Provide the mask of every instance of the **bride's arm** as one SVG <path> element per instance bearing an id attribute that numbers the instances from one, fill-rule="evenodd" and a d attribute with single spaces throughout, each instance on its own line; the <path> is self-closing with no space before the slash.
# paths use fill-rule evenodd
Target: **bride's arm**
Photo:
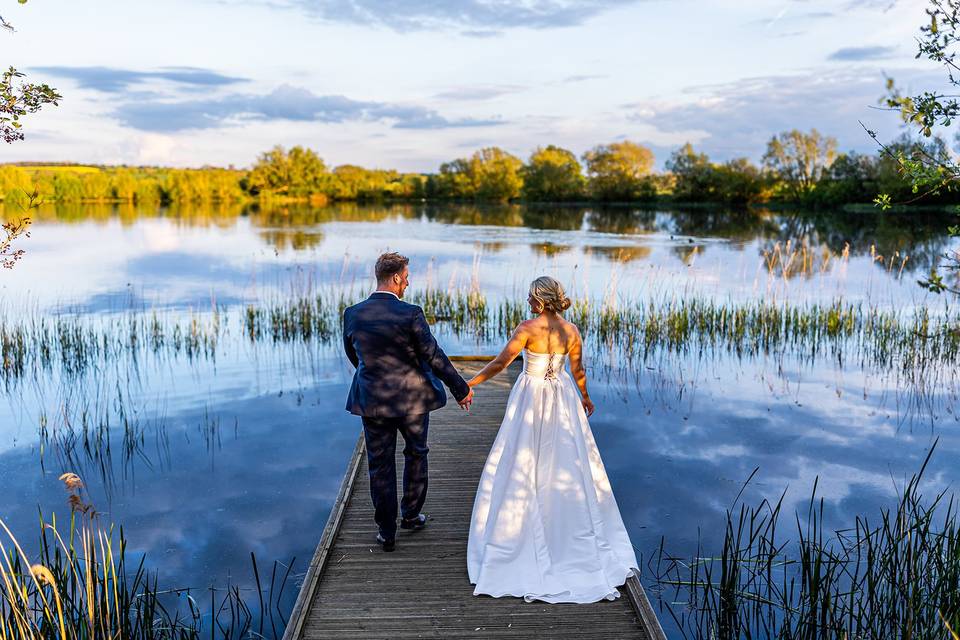
<path id="1" fill-rule="evenodd" d="M 525 331 L 522 323 L 515 330 L 510 339 L 502 351 L 467 383 L 472 388 L 495 376 L 504 370 L 520 353 L 527 343 L 528 337 Z"/>
<path id="2" fill-rule="evenodd" d="M 581 393 L 581 402 L 587 415 L 590 416 L 594 411 L 594 406 L 587 390 L 587 382 L 586 373 L 582 359 L 582 340 L 578 331 L 569 351 L 571 373 Z"/>

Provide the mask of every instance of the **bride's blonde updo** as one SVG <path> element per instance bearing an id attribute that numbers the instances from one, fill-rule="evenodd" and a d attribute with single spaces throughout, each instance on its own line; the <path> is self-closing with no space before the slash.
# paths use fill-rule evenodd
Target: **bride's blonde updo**
<path id="1" fill-rule="evenodd" d="M 551 277 L 547 276 L 541 276 L 534 280 L 530 286 L 530 296 L 540 308 L 543 311 L 551 311 L 557 313 L 561 313 L 566 310 L 571 306 L 571 301 L 566 295 L 562 286 L 558 281 Z"/>

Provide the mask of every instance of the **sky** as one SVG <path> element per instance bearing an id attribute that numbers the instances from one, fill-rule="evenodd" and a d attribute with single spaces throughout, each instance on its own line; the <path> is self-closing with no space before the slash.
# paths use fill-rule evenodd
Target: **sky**
<path id="1" fill-rule="evenodd" d="M 414 171 L 435 171 L 441 163 L 495 144 L 524 159 L 540 145 L 555 144 L 580 154 L 597 145 L 628 139 L 652 148 L 661 167 L 675 149 L 688 141 L 718 162 L 741 156 L 759 160 L 771 135 L 783 130 L 815 128 L 838 139 L 840 150 L 876 151 L 860 121 L 889 141 L 903 129 L 893 114 L 877 108 L 887 74 L 908 92 L 943 87 L 945 73 L 931 62 L 914 58 L 927 0 L 166 0 L 157 3 L 140 0 L 30 0 L 24 5 L 5 0 L 0 15 L 17 30 L 0 34 L 3 61 L 60 90 L 63 102 L 25 119 L 26 141 L 0 147 L 0 162 L 47 161 L 191 167 L 209 165 L 247 167 L 273 145 L 312 147 L 330 165 L 349 164 Z"/>

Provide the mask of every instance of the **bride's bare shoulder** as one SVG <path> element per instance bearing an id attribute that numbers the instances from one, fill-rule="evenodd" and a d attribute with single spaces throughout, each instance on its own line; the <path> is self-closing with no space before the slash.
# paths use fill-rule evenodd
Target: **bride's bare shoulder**
<path id="1" fill-rule="evenodd" d="M 572 334 L 580 338 L 580 331 L 578 326 L 572 322 L 563 318 L 562 320 L 564 328 Z"/>
<path id="2" fill-rule="evenodd" d="M 571 322 L 565 320 L 566 324 L 565 328 L 567 331 L 568 344 L 571 351 L 576 346 L 582 344 L 582 337 L 578 326 Z"/>
<path id="3" fill-rule="evenodd" d="M 528 335 L 534 332 L 536 319 L 529 319 L 522 321 L 515 327 L 514 332 L 514 336 L 523 335 Z"/>

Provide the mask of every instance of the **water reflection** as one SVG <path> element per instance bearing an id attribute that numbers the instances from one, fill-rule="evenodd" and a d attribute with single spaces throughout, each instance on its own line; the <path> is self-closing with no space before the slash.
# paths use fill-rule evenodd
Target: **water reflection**
<path id="1" fill-rule="evenodd" d="M 230 581 L 250 587 L 249 552 L 254 551 L 261 565 L 298 558 L 294 573 L 301 573 L 322 528 L 360 425 L 341 408 L 350 375 L 335 350 L 304 354 L 302 344 L 260 354 L 233 351 L 218 363 L 174 364 L 169 372 L 153 371 L 137 382 L 108 380 L 98 389 L 62 390 L 82 403 L 69 409 L 72 416 L 100 411 L 111 417 L 109 430 L 72 423 L 76 437 L 92 437 L 93 447 L 75 439 L 71 452 L 56 440 L 42 447 L 27 428 L 16 445 L 0 453 L 0 482 L 18 498 L 0 514 L 24 539 L 31 540 L 38 504 L 45 512 L 65 510 L 57 476 L 64 470 L 78 471 L 88 482 L 91 498 L 109 519 L 123 524 L 132 553 L 146 553 L 151 568 L 159 571 L 162 585 L 199 588 Z M 719 539 L 723 514 L 755 467 L 761 470 L 744 494 L 748 503 L 777 496 L 788 487 L 787 509 L 801 505 L 818 475 L 830 525 L 847 526 L 856 514 L 872 514 L 894 497 L 890 477 L 912 473 L 935 437 L 941 440 L 928 477 L 940 488 L 960 478 L 952 459 L 960 449 L 956 415 L 942 409 L 956 400 L 955 381 L 939 380 L 930 401 L 942 407 L 934 424 L 904 422 L 893 381 L 871 379 L 871 374 L 829 365 L 811 367 L 791 359 L 772 361 L 692 354 L 651 359 L 635 370 L 624 369 L 615 357 L 591 359 L 591 386 L 599 409 L 591 423 L 628 530 L 644 562 L 666 537 L 673 552 L 692 554 L 699 537 L 706 546 Z M 441 340 L 450 351 L 465 351 L 476 346 L 441 332 Z M 62 413 L 60 422 L 46 425 L 62 435 L 68 427 Z M 48 404 L 66 411 L 63 397 L 50 397 Z M 15 418 L 3 415 L 6 430 Z M 114 455 L 102 455 L 110 444 Z"/>
<path id="2" fill-rule="evenodd" d="M 516 205 L 491 205 L 487 206 L 456 204 L 450 205 L 427 205 L 418 209 L 427 221 L 453 225 L 520 227 L 524 226 L 523 207 Z"/>
<path id="3" fill-rule="evenodd" d="M 658 220 L 657 211 L 650 209 L 612 208 L 591 209 L 586 216 L 587 228 L 599 232 L 615 234 L 643 234 L 666 231 Z"/>
<path id="4" fill-rule="evenodd" d="M 322 232 L 309 232 L 298 229 L 271 229 L 259 231 L 259 236 L 269 245 L 280 251 L 292 250 L 295 251 L 302 251 L 315 248 L 323 241 L 324 236 Z"/>
<path id="5" fill-rule="evenodd" d="M 812 244 L 821 244 L 836 253 L 849 244 L 852 255 L 866 255 L 873 249 L 885 255 L 899 253 L 926 257 L 926 265 L 950 243 L 945 227 L 953 217 L 928 212 L 904 213 L 852 213 L 840 211 L 774 211 L 762 208 L 726 209 L 711 207 L 658 209 L 618 206 L 598 207 L 530 205 L 408 204 L 375 205 L 352 203 L 339 203 L 324 207 L 301 205 L 265 205 L 246 203 L 195 205 L 74 204 L 57 203 L 40 207 L 31 214 L 36 224 L 106 223 L 114 219 L 127 227 L 145 219 L 168 219 L 187 227 L 229 229 L 245 218 L 255 230 L 308 229 L 333 222 L 379 223 L 390 220 L 421 220 L 450 225 L 520 227 L 538 230 L 583 231 L 623 235 L 664 234 L 678 236 L 718 237 L 737 243 L 755 240 L 784 243 L 807 238 Z"/>
<path id="6" fill-rule="evenodd" d="M 531 247 L 534 251 L 543 256 L 549 258 L 571 252 L 574 247 L 567 245 L 557 244 L 550 242 L 532 244 Z"/>
<path id="7" fill-rule="evenodd" d="M 648 246 L 595 246 L 583 248 L 586 255 L 598 256 L 610 261 L 620 263 L 630 262 L 649 258 L 652 252 L 652 248 Z"/>
<path id="8" fill-rule="evenodd" d="M 727 299 L 868 297 L 894 308 L 937 302 L 912 282 L 951 246 L 942 217 L 709 209 L 346 204 L 327 207 L 141 207 L 126 205 L 42 206 L 23 261 L 1 289 L 6 314 L 65 312 L 108 318 L 127 310 L 173 307 L 210 312 L 321 286 L 361 291 L 370 284 L 370 259 L 388 246 L 411 255 L 419 283 L 431 278 L 441 289 L 475 281 L 492 302 L 522 295 L 530 278 L 545 270 L 565 280 L 573 293 L 616 291 L 634 300 L 661 292 L 680 297 L 697 288 Z M 10 396 L 0 412 L 0 482 L 15 499 L 0 506 L 0 515 L 26 541 L 35 539 L 36 509 L 66 511 L 57 475 L 74 470 L 87 478 L 93 500 L 109 519 L 123 524 L 133 551 L 144 552 L 163 583 L 182 588 L 248 580 L 251 550 L 266 564 L 297 556 L 300 573 L 319 536 L 360 425 L 341 409 L 349 374 L 334 346 L 312 344 L 252 345 L 237 331 L 218 337 L 216 359 L 145 358 L 132 374 L 123 362 L 84 381 L 44 375 Z M 710 537 L 750 471 L 761 467 L 745 498 L 775 497 L 789 486 L 791 501 L 805 500 L 818 475 L 832 523 L 847 527 L 856 513 L 873 514 L 892 497 L 891 475 L 911 474 L 934 438 L 941 438 L 930 477 L 942 487 L 960 479 L 954 460 L 960 449 L 955 371 L 916 368 L 881 377 L 853 351 L 842 364 L 833 352 L 816 359 L 758 352 L 754 358 L 701 346 L 668 358 L 661 353 L 641 354 L 625 366 L 623 354 L 599 344 L 591 356 L 591 385 L 599 409 L 592 425 L 632 539 L 645 558 L 667 537 L 675 553 L 693 553 L 698 529 Z M 440 333 L 448 352 L 492 352 L 500 345 L 477 336 Z"/>
<path id="9" fill-rule="evenodd" d="M 779 238 L 790 235 L 788 227 L 783 218 L 766 209 L 731 209 L 698 208 L 671 210 L 669 217 L 661 217 L 660 222 L 672 233 L 691 236 L 717 236 L 737 242 L 742 242 L 754 239 Z M 789 213 L 788 215 L 805 215 L 801 213 Z"/>

